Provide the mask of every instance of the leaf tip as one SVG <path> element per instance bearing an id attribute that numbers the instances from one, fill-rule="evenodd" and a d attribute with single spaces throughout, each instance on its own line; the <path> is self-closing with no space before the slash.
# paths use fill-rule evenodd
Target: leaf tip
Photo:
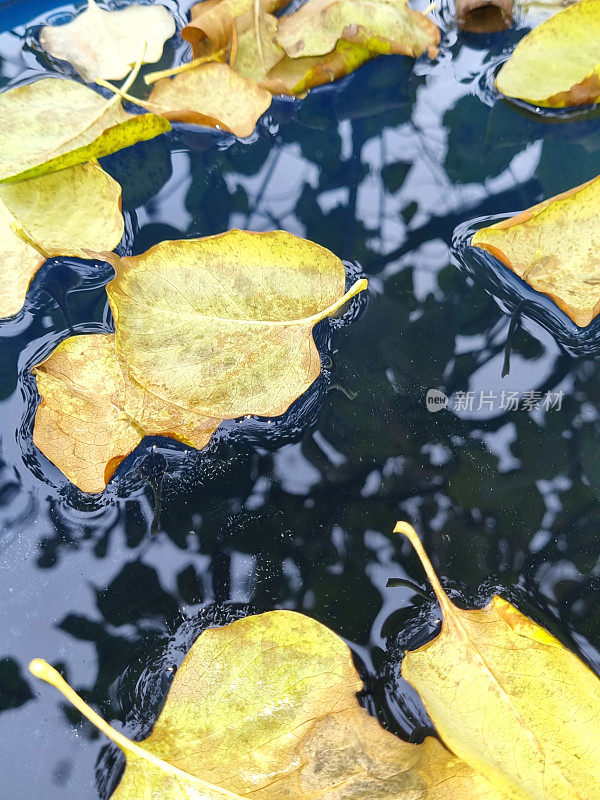
<path id="1" fill-rule="evenodd" d="M 48 683 L 53 684 L 55 681 L 55 674 L 58 674 L 54 668 L 43 659 L 38 658 L 34 658 L 28 665 L 29 672 L 35 677 Z"/>

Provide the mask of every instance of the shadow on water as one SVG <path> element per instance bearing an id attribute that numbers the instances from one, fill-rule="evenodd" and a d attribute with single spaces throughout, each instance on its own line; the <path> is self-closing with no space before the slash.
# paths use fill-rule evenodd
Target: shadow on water
<path id="1" fill-rule="evenodd" d="M 95 797 L 97 783 L 104 798 L 118 776 L 119 759 L 92 730 L 50 693 L 32 703 L 39 689 L 26 674 L 27 660 L 40 655 L 60 667 L 85 698 L 136 737 L 148 733 L 176 666 L 199 631 L 253 611 L 293 608 L 325 623 L 349 642 L 366 687 L 361 701 L 391 729 L 418 742 L 430 727 L 416 694 L 398 677 L 403 651 L 434 634 L 439 614 L 410 545 L 391 535 L 396 519 L 408 519 L 418 528 L 448 590 L 458 603 L 481 606 L 495 591 L 510 599 L 599 670 L 600 379 L 596 367 L 597 325 L 580 334 L 555 307 L 486 255 L 467 246 L 475 225 L 533 204 L 600 173 L 599 120 L 593 117 L 556 125 L 525 114 L 491 94 L 489 77 L 526 29 L 476 40 L 448 28 L 436 62 L 390 57 L 373 61 L 337 85 L 313 92 L 305 101 L 276 100 L 248 140 L 188 126 L 103 160 L 103 166 L 123 183 L 126 232 L 120 251 L 137 254 L 163 239 L 210 235 L 235 227 L 259 230 L 284 229 L 324 245 L 345 260 L 350 278 L 362 270 L 370 279 L 370 301 L 352 304 L 342 319 L 325 322 L 315 332 L 324 367 L 322 377 L 282 418 L 229 421 L 201 454 L 166 439 L 145 439 L 103 495 L 83 495 L 36 451 L 30 439 L 37 396 L 28 368 L 71 333 L 111 330 L 104 286 L 112 274 L 106 265 L 55 259 L 37 275 L 21 315 L 0 324 L 0 402 L 2 413 L 0 464 L 0 722 L 3 785 L 14 800 L 28 800 L 42 789 L 48 800 Z M 32 2 L 30 14 L 6 26 L 29 25 L 0 36 L 1 75 L 5 84 L 45 73 L 50 66 L 33 44 L 43 7 Z M 561 395 L 560 407 L 506 408 L 500 398 L 506 392 Z M 512 326 L 509 376 L 502 377 L 511 314 L 525 296 L 520 326 Z M 431 387 L 446 392 L 449 408 L 431 414 L 424 401 Z M 184 46 L 177 37 L 165 60 L 182 57 Z M 52 64 L 68 76 L 68 65 Z"/>

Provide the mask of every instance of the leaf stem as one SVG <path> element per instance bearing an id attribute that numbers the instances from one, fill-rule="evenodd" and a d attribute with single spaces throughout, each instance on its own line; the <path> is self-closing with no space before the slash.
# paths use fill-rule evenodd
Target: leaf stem
<path id="1" fill-rule="evenodd" d="M 394 529 L 394 533 L 400 533 L 406 536 L 415 550 L 419 558 L 434 591 L 437 599 L 444 615 L 447 619 L 453 617 L 455 612 L 455 607 L 446 594 L 440 582 L 428 556 L 414 528 L 408 523 L 404 521 L 398 521 Z"/>
<path id="2" fill-rule="evenodd" d="M 20 239 L 39 253 L 43 257 L 49 260 L 52 256 L 38 243 L 33 239 L 31 237 L 24 228 L 21 222 L 15 219 L 10 226 L 12 232 Z"/>
<path id="3" fill-rule="evenodd" d="M 296 320 L 299 322 L 311 322 L 315 324 L 323 319 L 332 315 L 338 310 L 347 302 L 362 291 L 366 289 L 368 285 L 367 279 L 358 279 L 342 297 L 327 308 L 310 317 L 303 320 Z M 284 324 L 292 324 L 296 321 L 285 322 Z"/>
<path id="4" fill-rule="evenodd" d="M 205 56 L 199 57 L 178 66 L 163 70 L 154 72 L 147 74 L 144 78 L 146 85 L 150 85 L 161 79 L 169 77 L 185 72 L 203 64 L 217 61 L 221 61 L 226 52 L 226 47 L 220 50 Z"/>
<path id="5" fill-rule="evenodd" d="M 116 730 L 94 711 L 85 702 L 69 685 L 55 669 L 43 659 L 36 658 L 29 663 L 29 670 L 32 675 L 54 687 L 86 718 L 111 740 L 127 753 L 131 753 L 161 769 L 188 783 L 193 782 L 204 790 L 225 800 L 243 800 L 239 795 L 205 781 L 178 768 L 164 761 Z"/>

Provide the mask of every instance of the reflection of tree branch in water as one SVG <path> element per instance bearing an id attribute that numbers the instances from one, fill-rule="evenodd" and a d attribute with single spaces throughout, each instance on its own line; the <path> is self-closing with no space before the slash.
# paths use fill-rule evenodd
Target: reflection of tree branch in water
<path id="1" fill-rule="evenodd" d="M 259 209 L 264 195 L 274 173 L 280 158 L 282 151 L 281 147 L 277 147 L 269 165 L 266 170 L 265 175 L 254 200 L 253 206 L 246 218 L 245 226 L 250 228 L 252 219 Z"/>

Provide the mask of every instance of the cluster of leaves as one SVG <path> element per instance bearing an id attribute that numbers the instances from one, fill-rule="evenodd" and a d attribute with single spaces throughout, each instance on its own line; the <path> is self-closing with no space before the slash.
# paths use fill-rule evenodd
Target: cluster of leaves
<path id="1" fill-rule="evenodd" d="M 70 62 L 86 81 L 100 83 L 162 118 L 218 127 L 243 137 L 251 134 L 260 116 L 269 108 L 273 94 L 303 95 L 311 88 L 346 75 L 366 61 L 382 54 L 398 53 L 418 56 L 427 51 L 434 57 L 440 37 L 436 24 L 407 6 L 407 0 L 308 0 L 299 10 L 278 18 L 274 15 L 288 4 L 279 0 L 212 0 L 194 5 L 190 23 L 183 28 L 182 36 L 192 44 L 194 59 L 175 68 L 146 75 L 145 82 L 153 87 L 148 98 L 131 97 L 125 88 L 117 89 L 106 81 L 123 78 L 136 60 L 150 63 L 159 59 L 165 42 L 174 32 L 174 21 L 163 7 L 133 6 L 116 12 L 103 11 L 91 0 L 87 10 L 66 26 L 42 28 L 39 43 L 53 56 Z"/>
<path id="2" fill-rule="evenodd" d="M 73 691 L 54 668 L 38 658 L 29 665 L 32 674 L 56 687 L 78 710 L 125 752 L 128 766 L 112 797 L 122 800 L 146 796 L 239 800 L 258 793 L 263 798 L 343 798 L 350 800 L 561 800 L 591 797 L 600 789 L 597 722 L 600 712 L 598 678 L 554 637 L 497 595 L 481 610 L 461 610 L 448 599 L 413 528 L 406 523 L 397 523 L 396 531 L 406 534 L 417 551 L 436 594 L 444 618 L 436 639 L 405 655 L 402 672 L 421 697 L 442 741 L 428 736 L 422 744 L 407 744 L 384 729 L 358 705 L 356 694 L 363 688 L 345 643 L 321 624 L 294 612 L 273 611 L 207 630 L 195 641 L 175 675 L 162 710 L 149 737 L 137 744 L 112 728 Z"/>

